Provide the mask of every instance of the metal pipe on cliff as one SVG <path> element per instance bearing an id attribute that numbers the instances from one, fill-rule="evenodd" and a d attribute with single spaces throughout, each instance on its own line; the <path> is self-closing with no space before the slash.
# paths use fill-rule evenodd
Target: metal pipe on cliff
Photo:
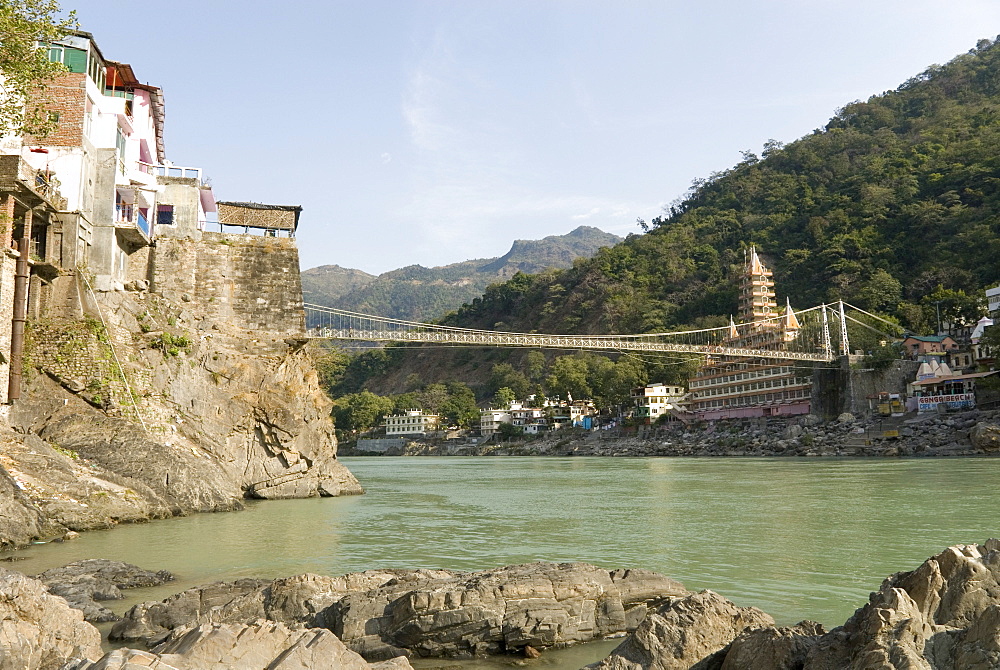
<path id="1" fill-rule="evenodd" d="M 16 262 L 15 271 L 10 357 L 10 366 L 8 392 L 8 402 L 12 403 L 20 398 L 23 373 L 23 359 L 24 335 L 27 312 L 27 307 L 29 272 L 29 260 L 32 219 L 32 210 L 25 211 L 22 236 L 18 244 L 19 255 Z"/>

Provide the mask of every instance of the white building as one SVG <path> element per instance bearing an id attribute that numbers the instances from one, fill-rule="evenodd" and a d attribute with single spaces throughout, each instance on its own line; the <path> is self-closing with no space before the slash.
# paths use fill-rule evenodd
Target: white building
<path id="1" fill-rule="evenodd" d="M 512 417 L 510 411 L 501 409 L 490 409 L 481 409 L 480 428 L 480 432 L 483 437 L 488 437 L 499 431 L 501 424 L 512 422 Z"/>
<path id="2" fill-rule="evenodd" d="M 385 417 L 385 427 L 387 437 L 411 434 L 425 434 L 437 429 L 440 419 L 439 415 L 431 414 L 426 414 L 421 410 L 409 410 L 402 414 Z"/>
<path id="3" fill-rule="evenodd" d="M 186 217 L 203 226 L 208 213 L 216 211 L 211 190 L 202 183 L 200 169 L 176 167 L 164 155 L 164 104 L 162 90 L 139 81 L 129 64 L 106 60 L 90 33 L 75 32 L 48 47 L 49 58 L 68 67 L 47 89 L 58 116 L 58 128 L 44 140 L 11 135 L 0 141 L 0 153 L 19 156 L 32 167 L 52 176 L 66 202 L 65 208 L 59 214 L 63 267 L 70 269 L 85 265 L 94 276 L 96 290 L 120 290 L 129 280 L 146 279 L 148 253 L 135 253 L 151 245 L 158 227 L 172 227 L 178 219 Z"/>
<path id="4" fill-rule="evenodd" d="M 655 423 L 659 417 L 674 409 L 679 409 L 685 395 L 684 387 L 653 383 L 632 390 L 632 396 L 636 404 L 635 416 L 647 424 Z"/>
<path id="5" fill-rule="evenodd" d="M 996 319 L 1000 318 L 1000 284 L 998 286 L 986 289 L 986 295 L 990 316 Z"/>

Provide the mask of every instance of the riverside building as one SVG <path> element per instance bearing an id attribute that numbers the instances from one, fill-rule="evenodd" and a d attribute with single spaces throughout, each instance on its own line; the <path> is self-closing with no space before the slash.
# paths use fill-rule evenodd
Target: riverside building
<path id="1" fill-rule="evenodd" d="M 809 412 L 812 382 L 810 369 L 803 368 L 801 362 L 791 360 L 743 358 L 715 358 L 710 356 L 694 377 L 689 380 L 690 409 L 698 418 L 706 420 L 804 414 Z M 775 298 L 773 274 L 760 259 L 752 245 L 747 254 L 744 273 L 740 285 L 739 324 L 731 319 L 728 337 L 723 340 L 724 346 L 773 350 L 782 350 L 799 336 L 801 327 L 788 301 L 783 313 L 779 312 Z"/>
<path id="2" fill-rule="evenodd" d="M 409 435 L 418 434 L 422 435 L 437 429 L 441 418 L 434 414 L 426 414 L 421 410 L 409 410 L 402 414 L 385 417 L 385 428 L 387 437 L 398 435 Z"/>

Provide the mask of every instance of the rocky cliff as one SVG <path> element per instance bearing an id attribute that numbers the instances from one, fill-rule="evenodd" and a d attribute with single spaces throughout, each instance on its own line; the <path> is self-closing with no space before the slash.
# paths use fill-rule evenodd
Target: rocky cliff
<path id="1" fill-rule="evenodd" d="M 330 417 L 330 402 L 320 389 L 305 341 L 261 330 L 245 330 L 230 321 L 213 320 L 188 299 L 171 300 L 138 281 L 131 291 L 91 294 L 80 277 L 83 318 L 41 318 L 31 323 L 27 351 L 29 363 L 24 396 L 9 410 L 9 428 L 0 427 L 0 487 L 9 493 L 1 498 L 5 513 L 0 524 L 0 546 L 20 546 L 34 538 L 192 512 L 240 509 L 243 498 L 281 498 L 362 493 L 360 485 L 336 458 L 336 442 Z"/>

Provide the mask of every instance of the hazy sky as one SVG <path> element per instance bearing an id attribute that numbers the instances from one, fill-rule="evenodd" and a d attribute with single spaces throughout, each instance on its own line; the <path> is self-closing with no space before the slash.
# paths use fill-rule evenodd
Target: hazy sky
<path id="1" fill-rule="evenodd" d="M 93 33 L 106 58 L 131 63 L 139 79 L 164 88 L 166 107 L 166 154 L 176 164 L 204 167 L 219 199 L 303 205 L 299 237 L 302 268 L 333 263 L 376 273 L 411 264 L 436 265 L 505 253 L 512 241 L 565 233 L 583 223 L 622 235 L 637 231 L 636 217 L 650 219 L 698 178 L 738 163 L 741 149 L 758 152 L 768 138 L 789 142 L 822 126 L 842 104 L 893 89 L 931 64 L 942 63 L 1000 32 L 1000 2 L 989 0 L 622 0 L 611 1 L 481 0 L 232 1 L 226 0 L 62 0 L 65 8 L 76 8 L 82 29 Z"/>

